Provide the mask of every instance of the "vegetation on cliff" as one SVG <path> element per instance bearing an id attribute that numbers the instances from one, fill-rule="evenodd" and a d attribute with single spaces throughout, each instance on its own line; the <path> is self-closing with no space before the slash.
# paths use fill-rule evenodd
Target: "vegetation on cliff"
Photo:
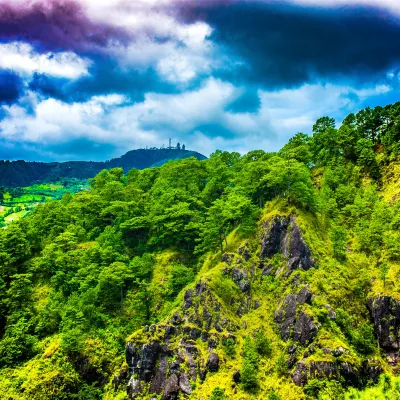
<path id="1" fill-rule="evenodd" d="M 400 396 L 398 369 L 400 338 L 400 294 L 399 289 L 400 243 L 399 163 L 400 141 L 400 103 L 383 108 L 367 109 L 346 118 L 339 130 L 327 116 L 315 122 L 312 137 L 298 133 L 277 153 L 254 151 L 245 155 L 216 151 L 207 161 L 194 158 L 168 162 L 159 168 L 124 171 L 120 168 L 101 171 L 90 183 L 90 190 L 39 205 L 29 217 L 0 230 L 0 399 L 9 399 L 212 399 L 339 399 L 396 398 Z"/>

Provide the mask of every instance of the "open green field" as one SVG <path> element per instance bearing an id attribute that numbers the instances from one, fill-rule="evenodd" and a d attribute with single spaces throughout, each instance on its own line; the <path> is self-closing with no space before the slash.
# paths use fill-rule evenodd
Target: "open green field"
<path id="1" fill-rule="evenodd" d="M 28 187 L 8 188 L 0 188 L 0 227 L 5 227 L 9 224 L 26 216 L 39 204 L 50 201 L 60 199 L 67 193 L 73 194 L 88 188 L 88 180 L 66 179 L 61 182 L 53 183 L 39 183 Z"/>

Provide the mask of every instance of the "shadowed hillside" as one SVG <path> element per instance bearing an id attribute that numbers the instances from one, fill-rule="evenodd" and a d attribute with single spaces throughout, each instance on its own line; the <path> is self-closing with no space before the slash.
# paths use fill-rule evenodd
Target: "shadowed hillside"
<path id="1" fill-rule="evenodd" d="M 60 178 L 70 178 L 85 179 L 92 178 L 103 169 L 118 168 L 123 168 L 126 173 L 133 168 L 139 169 L 139 170 L 153 166 L 159 166 L 170 160 L 176 160 L 194 157 L 201 161 L 207 158 L 203 155 L 194 151 L 173 149 L 143 149 L 133 150 L 120 157 L 104 162 L 97 162 L 75 161 L 59 163 L 51 163 L 16 161 L 0 161 L 0 186 L 17 187 L 28 186 L 36 182 L 52 182 L 56 181 Z"/>

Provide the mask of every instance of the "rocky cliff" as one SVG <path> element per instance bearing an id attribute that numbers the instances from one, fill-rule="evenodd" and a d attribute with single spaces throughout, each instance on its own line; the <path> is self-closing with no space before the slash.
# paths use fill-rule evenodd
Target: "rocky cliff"
<path id="1" fill-rule="evenodd" d="M 126 365 L 114 375 L 113 390 L 115 394 L 126 392 L 129 399 L 158 399 L 169 400 L 181 398 L 208 399 L 214 387 L 220 387 L 228 399 L 265 398 L 270 393 L 279 393 L 283 399 L 302 399 L 314 387 L 321 387 L 328 382 L 334 382 L 344 390 L 349 387 L 361 388 L 371 382 L 377 382 L 386 365 L 378 350 L 363 351 L 345 325 L 342 306 L 348 301 L 329 294 L 323 286 L 326 274 L 333 273 L 324 258 L 325 249 L 319 246 L 326 238 L 309 234 L 310 225 L 306 218 L 292 214 L 266 215 L 255 237 L 232 244 L 227 252 L 212 259 L 202 269 L 195 284 L 182 292 L 178 306 L 164 322 L 146 327 L 132 335 L 126 345 Z M 382 352 L 389 355 L 389 362 L 396 364 L 399 345 L 400 304 L 389 297 L 370 299 L 362 296 L 361 312 L 370 317 Z M 271 342 L 271 352 L 259 354 L 255 373 L 260 376 L 258 387 L 248 391 L 244 381 L 247 339 L 256 343 L 259 332 L 264 332 Z M 342 284 L 340 277 L 335 285 Z"/>

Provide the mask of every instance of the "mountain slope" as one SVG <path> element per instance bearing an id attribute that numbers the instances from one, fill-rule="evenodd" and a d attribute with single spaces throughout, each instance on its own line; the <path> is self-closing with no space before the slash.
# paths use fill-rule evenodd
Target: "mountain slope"
<path id="1" fill-rule="evenodd" d="M 216 151 L 208 160 L 186 159 L 167 163 L 158 168 L 124 171 L 121 167 L 103 171 L 90 181 L 90 189 L 74 195 L 66 194 L 61 200 L 41 204 L 25 219 L 0 230 L 0 400 L 49 400 L 196 399 L 216 400 L 265 399 L 400 399 L 399 371 L 400 323 L 400 222 L 399 182 L 400 104 L 350 115 L 338 130 L 326 116 L 315 123 L 313 137 L 297 134 L 277 153 L 254 151 L 245 155 Z"/>
<path id="2" fill-rule="evenodd" d="M 95 162 L 75 161 L 59 163 L 48 163 L 17 161 L 0 161 L 0 186 L 13 187 L 19 187 L 28 186 L 36 182 L 53 182 L 60 178 L 69 178 L 86 179 L 91 178 L 104 169 L 116 168 L 121 167 L 126 172 L 133 168 L 140 169 L 148 168 L 156 164 L 161 165 L 170 160 L 176 160 L 193 157 L 203 161 L 206 157 L 194 151 L 171 149 L 155 149 L 149 150 L 141 149 L 139 150 L 133 150 L 120 157 L 104 162 Z"/>

